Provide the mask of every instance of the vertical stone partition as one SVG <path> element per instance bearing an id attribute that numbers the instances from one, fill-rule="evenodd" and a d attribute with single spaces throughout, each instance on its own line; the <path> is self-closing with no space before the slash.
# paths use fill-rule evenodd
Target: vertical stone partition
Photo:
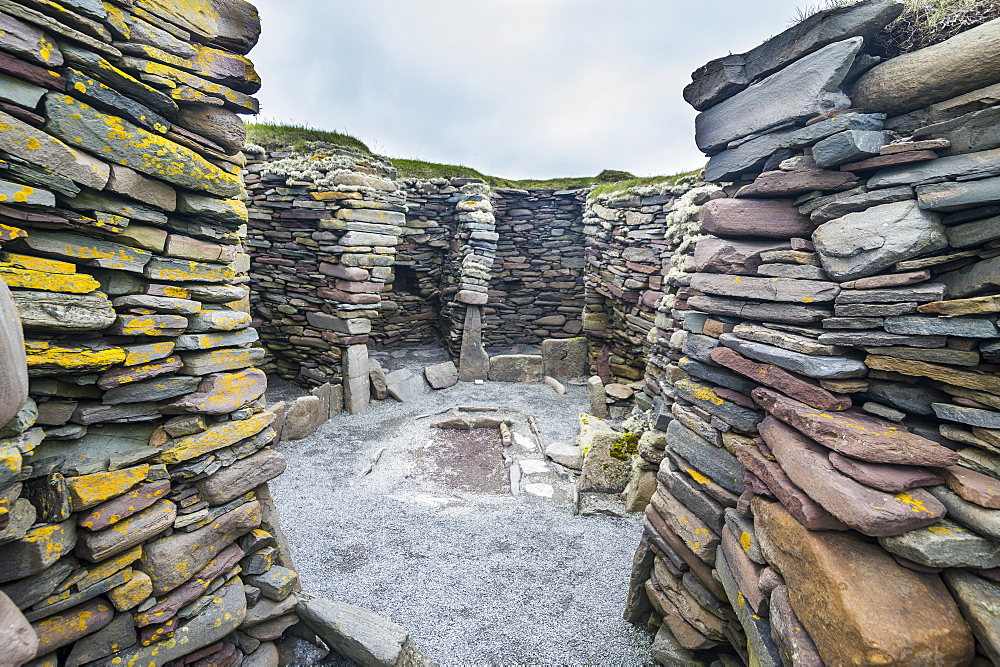
<path id="1" fill-rule="evenodd" d="M 245 128 L 236 113 L 256 113 L 260 81 L 245 54 L 255 45 L 261 28 L 254 6 L 240 0 L 208 0 L 193 4 L 178 0 L 48 3 L 8 0 L 0 2 L 0 247 L 0 618 L 4 661 L 31 665 L 237 663 L 247 655 L 254 664 L 277 664 L 274 642 L 294 622 L 296 580 L 265 483 L 284 470 L 284 457 L 274 449 L 276 413 L 262 402 L 267 378 L 255 366 L 264 355 L 251 324 L 247 295 L 249 259 L 243 248 L 248 218 L 240 175 Z"/>

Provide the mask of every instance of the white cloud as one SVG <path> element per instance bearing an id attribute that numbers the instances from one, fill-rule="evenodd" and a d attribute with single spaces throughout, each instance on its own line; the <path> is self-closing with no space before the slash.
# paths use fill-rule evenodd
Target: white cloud
<path id="1" fill-rule="evenodd" d="M 786 28 L 800 0 L 705 0 L 699 4 L 674 0 L 620 0 L 614 4 L 593 0 L 372 0 L 361 2 L 319 0 L 257 0 L 265 32 L 252 56 L 265 82 L 260 95 L 264 118 L 350 132 L 384 154 L 471 165 L 485 172 L 515 178 L 594 174 L 607 167 L 643 174 L 671 173 L 699 166 L 705 160 L 693 145 L 693 112 L 680 95 L 693 70 L 713 58 L 748 49 Z"/>

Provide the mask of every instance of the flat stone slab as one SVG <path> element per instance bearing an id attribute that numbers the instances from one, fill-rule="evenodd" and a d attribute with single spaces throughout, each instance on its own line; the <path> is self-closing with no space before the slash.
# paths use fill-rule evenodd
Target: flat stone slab
<path id="1" fill-rule="evenodd" d="M 499 355 L 490 357 L 488 379 L 492 381 L 505 382 L 541 382 L 543 378 L 543 357 L 539 355 L 526 355 L 516 354 L 514 355 Z"/>
<path id="2" fill-rule="evenodd" d="M 742 467 L 736 458 L 723 448 L 714 446 L 683 425 L 679 420 L 673 420 L 668 427 L 667 434 L 670 450 L 675 452 L 698 471 L 731 492 L 738 494 L 744 491 L 742 480 Z"/>
<path id="3" fill-rule="evenodd" d="M 742 355 L 757 361 L 776 365 L 788 371 L 797 373 L 816 379 L 840 379 L 862 377 L 867 374 L 867 368 L 862 362 L 842 357 L 829 357 L 808 355 L 761 343 L 744 340 L 734 334 L 724 334 L 719 338 L 722 345 L 738 352 Z"/>
<path id="4" fill-rule="evenodd" d="M 796 430 L 769 416 L 760 425 L 761 434 L 781 466 L 795 484 L 801 488 L 833 515 L 862 534 L 873 536 L 895 535 L 935 523 L 945 516 L 945 507 L 926 491 L 918 490 L 903 494 L 892 494 L 867 487 L 838 471 L 829 460 L 828 451 Z"/>
<path id="5" fill-rule="evenodd" d="M 879 537 L 879 543 L 887 551 L 928 567 L 945 568 L 965 567 L 987 569 L 1000 567 L 1000 543 L 979 535 L 957 523 L 947 519 L 932 525 L 895 536 Z"/>
<path id="6" fill-rule="evenodd" d="M 437 365 L 429 366 L 424 368 L 424 374 L 427 381 L 431 388 L 436 390 L 450 388 L 459 382 L 459 372 L 453 361 L 448 361 Z"/>
<path id="7" fill-rule="evenodd" d="M 894 493 L 899 493 L 915 488 L 939 485 L 943 483 L 943 478 L 928 469 L 912 466 L 873 463 L 854 459 L 844 456 L 836 452 L 829 452 L 829 461 L 837 470 L 862 484 L 878 490 Z"/>
<path id="8" fill-rule="evenodd" d="M 784 69 L 700 114 L 696 119 L 696 142 L 702 151 L 710 154 L 719 152 L 734 140 L 790 122 L 807 119 L 834 109 L 848 109 L 851 101 L 839 89 L 854 62 L 855 57 L 863 42 L 863 38 L 855 37 L 832 44 L 795 62 Z"/>
<path id="9" fill-rule="evenodd" d="M 720 347 L 712 351 L 711 357 L 713 361 L 753 380 L 760 384 L 774 388 L 820 410 L 830 410 L 839 411 L 852 407 L 851 397 L 844 395 L 836 395 L 824 389 L 817 384 L 809 382 L 790 373 L 773 364 L 755 362 L 746 358 L 729 348 Z"/>
<path id="10" fill-rule="evenodd" d="M 863 212 L 849 214 L 819 226 L 812 237 L 825 270 L 833 280 L 848 281 L 876 274 L 898 262 L 944 249 L 948 246 L 945 229 L 936 215 L 923 211 L 911 200 L 873 207 Z"/>
<path id="11" fill-rule="evenodd" d="M 957 454 L 951 450 L 919 436 L 907 432 L 895 424 L 867 415 L 851 411 L 828 414 L 821 412 L 770 389 L 760 388 L 753 392 L 754 399 L 770 414 L 793 427 L 803 434 L 824 446 L 846 456 L 864 461 L 935 467 L 951 465 L 957 462 Z"/>
<path id="12" fill-rule="evenodd" d="M 716 296 L 695 296 L 688 299 L 688 305 L 698 311 L 741 318 L 750 320 L 802 325 L 816 323 L 833 315 L 830 309 L 816 306 L 784 303 L 754 302 Z"/>
<path id="13" fill-rule="evenodd" d="M 695 247 L 694 260 L 696 272 L 706 271 L 724 274 L 741 274 L 754 275 L 762 262 L 761 254 L 769 251 L 790 249 L 791 245 L 786 241 L 744 241 L 712 237 L 700 238 Z"/>
<path id="14" fill-rule="evenodd" d="M 735 196 L 739 198 L 775 198 L 796 196 L 811 192 L 836 190 L 857 182 L 854 175 L 847 172 L 818 169 L 800 169 L 791 171 L 766 171 L 756 178 L 754 182 L 740 189 Z M 832 137 L 824 141 L 829 141 Z"/>
<path id="15" fill-rule="evenodd" d="M 405 629 L 371 612 L 347 604 L 318 599 L 302 599 L 297 605 L 296 612 L 306 625 L 338 653 L 364 666 L 371 667 L 385 665 L 422 664 L 422 659 L 413 647 Z"/>
<path id="16" fill-rule="evenodd" d="M 928 490 L 947 510 L 949 518 L 972 530 L 982 536 L 988 537 L 994 540 L 1000 541 L 1000 510 L 984 508 L 978 505 L 966 501 L 957 494 L 944 486 L 936 486 Z"/>
<path id="17" fill-rule="evenodd" d="M 762 413 L 727 400 L 719 393 L 722 389 L 709 384 L 694 381 L 686 378 L 675 383 L 674 388 L 678 396 L 697 406 L 728 424 L 746 433 L 756 433 L 756 425 L 762 417 Z"/>
<path id="18" fill-rule="evenodd" d="M 974 652 L 972 637 L 953 599 L 937 576 L 918 573 L 900 566 L 885 551 L 850 534 L 808 531 L 777 503 L 756 497 L 752 503 L 756 529 L 767 558 L 784 576 L 796 614 L 811 637 L 825 664 L 904 664 L 915 655 L 936 655 L 946 664 L 964 664 L 972 659 Z"/>
<path id="19" fill-rule="evenodd" d="M 959 466 L 951 466 L 939 469 L 948 487 L 965 500 L 983 507 L 995 509 L 1000 509 L 1000 481 L 993 477 Z"/>
<path id="20" fill-rule="evenodd" d="M 1000 611 L 996 607 L 996 602 L 1000 597 L 1000 585 L 971 573 L 960 569 L 948 569 L 941 575 L 960 608 L 978 642 L 978 646 L 990 659 L 993 663 L 1000 664 Z"/>
<path id="21" fill-rule="evenodd" d="M 691 277 L 691 288 L 704 293 L 751 300 L 799 303 L 816 303 L 833 301 L 841 291 L 837 283 L 814 280 L 798 280 L 786 278 L 772 278 L 728 275 L 705 273 L 698 273 Z"/>
<path id="22" fill-rule="evenodd" d="M 721 198 L 708 201 L 701 209 L 701 227 L 704 232 L 724 237 L 733 236 L 739 237 L 750 236 L 783 239 L 811 236 L 815 226 L 808 217 L 802 214 L 790 201 L 782 200 L 729 199 Z"/>

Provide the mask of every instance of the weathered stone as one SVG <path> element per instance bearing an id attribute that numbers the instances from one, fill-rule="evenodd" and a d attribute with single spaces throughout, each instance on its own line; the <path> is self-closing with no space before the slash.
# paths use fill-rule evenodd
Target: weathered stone
<path id="1" fill-rule="evenodd" d="M 744 377 L 725 368 L 719 367 L 712 356 L 707 356 L 708 363 L 699 362 L 686 357 L 681 359 L 677 364 L 680 369 L 694 377 L 748 396 L 757 385 L 755 382 L 748 380 Z M 710 352 L 714 353 L 717 348 L 713 348 Z M 624 398 L 632 397 L 631 393 Z M 607 389 L 613 386 L 608 384 Z M 625 385 L 617 385 L 621 388 Z M 631 392 L 631 388 L 625 387 Z"/>
<path id="2" fill-rule="evenodd" d="M 737 581 L 725 555 L 720 553 L 716 562 L 716 571 L 721 582 L 725 589 L 728 598 L 746 634 L 748 646 L 752 651 L 757 663 L 763 667 L 776 667 L 781 664 L 777 649 L 771 637 L 769 625 L 763 618 L 753 612 L 749 605 L 745 604 L 746 595 Z"/>
<path id="3" fill-rule="evenodd" d="M 839 133 L 825 139 L 813 146 L 812 155 L 818 167 L 822 169 L 826 169 L 861 160 L 879 155 L 879 149 L 888 142 L 887 135 L 883 132 L 850 130 L 845 132 Z"/>
<path id="4" fill-rule="evenodd" d="M 939 470 L 949 488 L 965 500 L 983 507 L 995 509 L 1000 509 L 1000 484 L 996 478 L 958 466 L 951 466 L 939 469 Z"/>
<path id="5" fill-rule="evenodd" d="M 66 663 L 67 667 L 75 667 L 107 657 L 116 651 L 133 645 L 138 638 L 130 614 L 117 614 L 111 622 L 99 631 L 75 643 Z"/>
<path id="6" fill-rule="evenodd" d="M 786 580 L 792 607 L 811 637 L 825 664 L 904 664 L 917 655 L 931 655 L 946 664 L 964 664 L 971 660 L 974 651 L 972 638 L 952 599 L 937 576 L 917 573 L 899 566 L 883 551 L 846 533 L 808 531 L 777 503 L 755 498 L 752 504 L 757 530 L 768 561 L 778 569 Z"/>
<path id="7" fill-rule="evenodd" d="M 826 414 L 769 389 L 759 388 L 753 392 L 754 399 L 770 414 L 793 427 L 806 436 L 826 447 L 851 458 L 878 463 L 891 463 L 909 465 L 941 467 L 957 463 L 957 456 L 954 452 L 931 441 L 906 431 L 888 422 L 856 412 L 845 412 Z"/>
<path id="8" fill-rule="evenodd" d="M 966 567 L 987 569 L 1000 567 L 1000 543 L 981 536 L 957 523 L 948 520 L 944 520 L 933 525 L 894 536 L 878 538 L 880 545 L 888 551 L 925 566 L 944 568 Z"/>
<path id="9" fill-rule="evenodd" d="M 852 459 L 835 452 L 829 452 L 830 463 L 839 471 L 864 485 L 880 490 L 892 493 L 900 493 L 913 488 L 932 486 L 943 483 L 943 478 L 929 470 L 917 467 L 874 463 Z"/>
<path id="10" fill-rule="evenodd" d="M 198 191 L 206 191 L 225 197 L 237 195 L 241 186 L 239 177 L 212 164 L 195 152 L 163 137 L 146 131 L 116 116 L 100 113 L 68 96 L 53 94 L 46 95 L 45 105 L 47 120 L 46 129 L 56 136 L 79 145 L 89 151 L 106 156 L 110 160 L 182 187 Z M 90 186 L 100 190 L 107 181 L 108 173 L 106 169 L 100 187 Z M 108 136 L 108 127 L 116 129 L 112 137 Z"/>
<path id="11" fill-rule="evenodd" d="M 840 287 L 835 283 L 824 282 L 815 280 L 796 280 L 784 278 L 767 278 L 699 273 L 691 277 L 691 288 L 705 293 L 744 299 L 799 303 L 815 303 L 833 301 L 840 292 Z"/>
<path id="12" fill-rule="evenodd" d="M 772 590 L 770 596 L 770 614 L 771 636 L 776 644 L 783 666 L 822 667 L 823 663 L 814 643 L 792 608 L 787 586 L 779 585 Z"/>
<path id="13" fill-rule="evenodd" d="M 202 432 L 169 441 L 155 460 L 159 463 L 174 464 L 189 460 L 220 448 L 229 446 L 260 433 L 275 419 L 274 413 L 262 412 L 247 419 L 224 422 Z"/>
<path id="14" fill-rule="evenodd" d="M 107 182 L 110 174 L 108 165 L 35 128 L 0 110 L 0 122 L 6 129 L 0 136 L 0 149 L 26 161 L 52 171 L 82 185 L 101 191 Z"/>
<path id="15" fill-rule="evenodd" d="M 930 493 L 947 508 L 949 518 L 953 519 L 968 528 L 983 536 L 1000 541 L 1000 510 L 988 509 L 966 501 L 957 494 L 944 486 L 937 486 L 929 489 Z"/>
<path id="16" fill-rule="evenodd" d="M 1000 203 L 1000 177 L 995 177 L 975 181 L 957 182 L 949 182 L 930 185 L 921 185 L 916 188 L 917 197 L 921 208 L 934 211 L 947 211 L 977 206 L 989 205 Z"/>
<path id="17" fill-rule="evenodd" d="M 803 169 L 791 171 L 771 171 L 762 173 L 750 184 L 740 189 L 735 196 L 739 198 L 770 198 L 794 196 L 816 191 L 825 191 L 836 190 L 855 183 L 855 177 L 851 173 L 816 169 Z"/>
<path id="18" fill-rule="evenodd" d="M 102 629 L 114 619 L 114 609 L 106 602 L 99 598 L 84 603 L 56 616 L 51 616 L 32 625 L 38 640 L 38 654 L 42 655 L 71 644 Z"/>
<path id="19" fill-rule="evenodd" d="M 891 154 L 884 154 L 839 166 L 842 171 L 863 172 L 934 160 L 938 158 L 938 154 L 932 150 L 917 150 L 908 152 L 902 152 Z"/>
<path id="20" fill-rule="evenodd" d="M 424 660 L 413 646 L 408 634 L 403 628 L 368 611 L 342 603 L 318 599 L 304 599 L 299 602 L 296 611 L 306 625 L 338 653 L 359 664 L 368 667 L 408 664 L 422 664 Z"/>
<path id="21" fill-rule="evenodd" d="M 845 281 L 872 275 L 898 262 L 945 248 L 947 244 L 944 228 L 935 215 L 920 210 L 914 202 L 900 202 L 874 207 L 862 213 L 852 213 L 818 227 L 813 237 L 825 271 L 835 280 Z"/>
<path id="22" fill-rule="evenodd" d="M 80 531 L 80 540 L 75 553 L 82 558 L 96 563 L 127 550 L 164 531 L 172 525 L 176 517 L 176 505 L 168 500 L 159 500 L 150 507 L 99 532 Z"/>
<path id="23" fill-rule="evenodd" d="M 547 339 L 542 342 L 542 352 L 545 374 L 557 380 L 566 380 L 583 378 L 589 374 L 589 361 L 586 338 L 578 337 L 566 339 Z"/>
<path id="24" fill-rule="evenodd" d="M 1000 613 L 996 608 L 995 601 L 1000 598 L 1000 585 L 971 573 L 960 569 L 948 569 L 942 575 L 978 642 L 978 647 L 995 663 L 1000 663 Z"/>
<path id="25" fill-rule="evenodd" d="M 820 410 L 831 410 L 838 411 L 850 408 L 852 404 L 850 396 L 836 395 L 815 384 L 802 379 L 772 364 L 758 363 L 745 358 L 729 348 L 718 348 L 712 351 L 712 360 L 763 385 L 776 389 Z"/>
<path id="26" fill-rule="evenodd" d="M 714 562 L 716 551 L 721 542 L 721 538 L 706 524 L 665 489 L 661 488 L 652 497 L 651 504 L 675 534 L 682 539 L 691 551 L 704 561 L 710 563 Z"/>
<path id="27" fill-rule="evenodd" d="M 18 323 L 18 314 L 9 289 L 0 275 L 0 424 L 6 424 L 20 411 L 28 396 L 28 381 L 24 342 L 21 328 Z"/>
<path id="28" fill-rule="evenodd" d="M 229 635 L 241 624 L 246 612 L 246 598 L 243 585 L 239 578 L 235 578 L 214 593 L 210 602 L 201 612 L 173 631 L 173 637 L 144 646 L 138 645 L 115 653 L 114 660 L 120 659 L 123 664 L 165 665 L 207 646 L 211 645 Z"/>
<path id="29" fill-rule="evenodd" d="M 765 344 L 744 340 L 734 334 L 724 334 L 719 338 L 722 345 L 738 352 L 742 355 L 761 362 L 773 364 L 789 371 L 799 373 L 808 377 L 820 379 L 839 379 L 861 377 L 867 373 L 867 369 L 862 362 L 842 357 L 827 357 L 804 354 Z"/>
<path id="30" fill-rule="evenodd" d="M 787 200 L 756 200 L 719 198 L 709 201 L 701 208 L 701 227 L 704 232 L 721 236 L 756 236 L 785 239 L 812 235 L 814 224 Z"/>
<path id="31" fill-rule="evenodd" d="M 150 506 L 169 492 L 171 487 L 169 480 L 162 480 L 140 486 L 132 491 L 113 498 L 95 507 L 88 512 L 80 513 L 77 517 L 77 525 L 92 531 L 99 531 L 119 522 Z"/>
<path id="32" fill-rule="evenodd" d="M 832 313 L 828 308 L 786 303 L 750 302 L 742 300 L 715 296 L 695 296 L 687 300 L 691 308 L 704 312 L 752 320 L 793 324 L 810 324 L 830 317 Z"/>
<path id="33" fill-rule="evenodd" d="M 839 6 L 814 14 L 748 52 L 743 54 L 734 54 L 712 61 L 692 74 L 693 81 L 684 90 L 684 99 L 701 112 L 744 89 L 749 83 L 783 68 L 806 55 L 832 43 L 851 37 L 862 36 L 868 39 L 898 16 L 903 9 L 893 0 L 879 0 L 861 5 Z"/>
<path id="34" fill-rule="evenodd" d="M 907 375 L 921 377 L 926 377 L 949 384 L 974 390 L 1000 395 L 1000 378 L 991 375 L 975 373 L 935 364 L 919 361 L 896 359 L 891 357 L 876 355 L 869 355 L 865 360 L 866 365 L 872 369 L 884 371 L 893 371 Z"/>
<path id="35" fill-rule="evenodd" d="M 727 490 L 738 494 L 744 491 L 742 480 L 742 469 L 736 458 L 726 450 L 711 444 L 686 427 L 678 420 L 673 420 L 668 427 L 667 434 L 670 450 L 677 453 L 700 473 L 708 477 Z"/>
<path id="36" fill-rule="evenodd" d="M 264 596 L 275 601 L 281 601 L 288 597 L 298 585 L 298 574 L 293 570 L 276 565 L 269 568 L 264 574 L 247 576 L 245 580 L 248 584 L 260 589 Z"/>
<path id="37" fill-rule="evenodd" d="M 864 39 L 856 37 L 832 44 L 795 62 L 784 69 L 700 114 L 696 120 L 696 143 L 703 152 L 716 153 L 734 140 L 787 123 L 806 119 L 833 109 L 847 109 L 851 102 L 839 89 L 851 66 Z"/>
<path id="38" fill-rule="evenodd" d="M 961 33 L 941 43 L 894 58 L 870 70 L 855 83 L 851 95 L 854 104 L 866 110 L 875 110 L 896 116 L 996 83 L 996 72 L 1000 65 L 1000 58 L 996 57 L 1000 40 L 1000 26 L 993 21 Z"/>
<path id="39" fill-rule="evenodd" d="M 783 241 L 740 241 L 711 237 L 700 238 L 695 247 L 694 260 L 696 270 L 714 272 L 724 274 L 739 274 L 754 275 L 762 262 L 761 254 L 769 251 L 789 249 L 791 244 Z"/>
<path id="40" fill-rule="evenodd" d="M 182 355 L 184 365 L 180 373 L 184 375 L 201 376 L 224 371 L 241 369 L 254 366 L 264 358 L 265 354 L 264 350 L 259 348 L 241 349 L 227 349 L 211 350 L 203 352 L 194 352 Z"/>
<path id="41" fill-rule="evenodd" d="M 39 642 L 34 630 L 17 607 L 8 596 L 0 591 L 0 640 L 5 649 L 4 660 L 15 665 L 26 663 L 35 657 Z"/>
<path id="42" fill-rule="evenodd" d="M 200 414 L 226 414 L 245 407 L 263 395 L 267 385 L 267 377 L 262 371 L 252 368 L 234 373 L 223 373 L 210 375 L 201 380 L 196 391 L 159 408 L 165 414 L 195 413 Z"/>
<path id="43" fill-rule="evenodd" d="M 175 340 L 175 349 L 179 351 L 202 350 L 224 347 L 235 347 L 257 342 L 259 336 L 256 329 L 249 328 L 241 331 L 229 332 L 219 332 L 208 334 L 186 334 L 178 336 Z"/>
<path id="44" fill-rule="evenodd" d="M 246 503 L 223 515 L 214 522 L 191 532 L 182 532 L 151 542 L 144 548 L 141 564 L 142 568 L 154 582 L 154 595 L 159 596 L 186 582 L 201 570 L 226 547 L 246 532 L 259 526 L 261 519 L 259 502 L 254 501 Z"/>
<path id="45" fill-rule="evenodd" d="M 113 193 L 130 197 L 144 203 L 170 213 L 176 209 L 176 191 L 169 185 L 157 179 L 145 176 L 125 166 L 113 164 L 107 185 L 106 190 Z M 166 231 L 146 228 L 148 234 L 155 235 L 164 242 L 166 238 Z M 139 244 L 146 249 L 162 252 L 164 248 L 162 242 L 157 242 L 158 247 L 149 247 Z M 137 239 L 133 229 L 134 225 L 129 225 L 127 238 Z"/>
<path id="46" fill-rule="evenodd" d="M 822 331 L 818 330 L 808 336 L 750 323 L 742 323 L 733 328 L 731 333 L 742 339 L 774 346 L 807 355 L 832 356 L 837 356 L 849 351 L 845 348 L 819 343 L 816 339 Z"/>
<path id="47" fill-rule="evenodd" d="M 836 470 L 828 459 L 828 450 L 818 445 L 794 429 L 769 416 L 760 424 L 761 433 L 778 462 L 794 483 L 841 521 L 865 535 L 874 536 L 896 535 L 935 523 L 945 515 L 945 508 L 924 490 L 895 495 L 877 491 L 861 484 Z"/>
<path id="48" fill-rule="evenodd" d="M 488 377 L 490 381 L 505 382 L 541 382 L 543 375 L 543 359 L 541 355 L 532 355 L 516 354 L 514 355 L 498 355 L 490 358 Z"/>
<path id="49" fill-rule="evenodd" d="M 872 207 L 916 199 L 912 187 L 902 187 L 882 189 L 866 192 L 862 192 L 848 196 L 841 196 L 812 210 L 809 218 L 816 224 L 821 224 L 844 216 L 850 213 L 863 212 Z"/>
<path id="50" fill-rule="evenodd" d="M 630 479 L 630 465 L 629 438 L 628 434 L 620 434 L 608 429 L 587 429 L 583 430 L 577 439 L 577 444 L 585 454 L 579 485 L 580 492 L 612 493 L 617 494 L 624 490 Z M 633 443 L 638 439 L 633 436 Z"/>
<path id="51" fill-rule="evenodd" d="M 285 457 L 281 452 L 267 448 L 222 469 L 213 475 L 196 483 L 201 497 L 211 505 L 221 505 L 234 499 L 281 474 L 286 468 Z"/>
<path id="52" fill-rule="evenodd" d="M 20 539 L 0 546 L 0 561 L 4 562 L 4 567 L 0 572 L 0 583 L 17 580 L 37 574 L 49 567 L 72 549 L 76 543 L 77 537 L 74 522 L 70 520 L 57 524 L 39 524 L 33 527 Z"/>
<path id="53" fill-rule="evenodd" d="M 424 374 L 427 381 L 431 388 L 439 390 L 451 387 L 458 383 L 459 379 L 458 374 L 458 370 L 453 361 L 449 361 L 424 368 Z"/>

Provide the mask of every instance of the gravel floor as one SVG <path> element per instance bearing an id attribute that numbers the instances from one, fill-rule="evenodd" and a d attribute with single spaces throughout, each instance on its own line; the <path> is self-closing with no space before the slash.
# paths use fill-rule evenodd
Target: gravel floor
<path id="1" fill-rule="evenodd" d="M 573 516 L 570 503 L 540 498 L 461 491 L 471 485 L 441 483 L 441 476 L 421 476 L 438 431 L 428 426 L 435 418 L 413 418 L 458 406 L 505 406 L 537 418 L 544 443 L 573 441 L 578 413 L 587 409 L 585 388 L 570 386 L 563 397 L 544 385 L 489 383 L 460 385 L 434 393 L 428 387 L 418 401 L 403 405 L 390 399 L 360 415 L 332 420 L 309 438 L 279 445 L 288 457 L 288 471 L 271 484 L 297 567 L 307 592 L 367 608 L 407 628 L 416 646 L 428 657 L 447 665 L 498 664 L 651 665 L 649 636 L 621 620 L 631 559 L 642 528 L 637 518 Z M 415 372 L 444 358 L 440 349 L 421 349 L 379 357 L 387 371 L 406 366 Z M 295 389 L 277 382 L 269 396 L 293 397 Z M 386 448 L 372 474 L 362 477 L 375 452 Z"/>

